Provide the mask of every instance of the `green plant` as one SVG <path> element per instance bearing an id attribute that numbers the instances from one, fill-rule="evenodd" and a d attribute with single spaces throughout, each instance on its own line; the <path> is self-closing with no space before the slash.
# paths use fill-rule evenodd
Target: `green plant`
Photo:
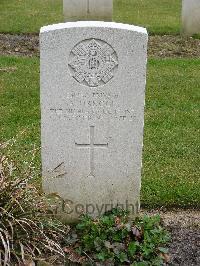
<path id="1" fill-rule="evenodd" d="M 62 249 L 59 243 L 67 232 L 65 227 L 61 223 L 54 219 L 49 215 L 48 204 L 44 197 L 38 191 L 32 183 L 32 178 L 30 172 L 22 173 L 19 177 L 15 175 L 15 172 L 19 173 L 20 172 L 8 158 L 4 156 L 0 156 L 0 265 L 13 265 L 14 263 L 23 264 L 28 260 L 33 260 L 54 255 L 58 255 L 60 258 L 64 256 Z"/>
<path id="2" fill-rule="evenodd" d="M 127 212 L 119 209 L 114 209 L 97 219 L 93 219 L 88 216 L 83 216 L 73 232 L 71 233 L 71 237 L 68 237 L 67 242 L 69 244 L 65 251 L 71 255 L 72 251 L 82 256 L 86 256 L 89 260 L 94 262 L 103 263 L 102 265 L 160 265 L 165 261 L 168 260 L 167 250 L 165 246 L 170 239 L 169 235 L 161 225 L 160 216 L 149 216 L 145 215 L 142 217 L 137 217 L 134 221 L 130 221 Z"/>

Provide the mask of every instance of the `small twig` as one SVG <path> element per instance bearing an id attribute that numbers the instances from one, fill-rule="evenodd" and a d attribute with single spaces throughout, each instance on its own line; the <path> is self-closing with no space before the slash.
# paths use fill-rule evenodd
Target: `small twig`
<path id="1" fill-rule="evenodd" d="M 93 259 L 85 252 L 83 250 L 83 252 L 89 259 L 92 263 L 94 266 L 95 264 L 95 263 Z"/>

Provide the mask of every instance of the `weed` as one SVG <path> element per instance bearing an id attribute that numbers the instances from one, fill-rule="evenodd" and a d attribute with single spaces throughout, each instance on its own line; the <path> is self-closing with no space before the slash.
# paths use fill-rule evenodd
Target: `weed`
<path id="1" fill-rule="evenodd" d="M 88 261 L 92 263 L 98 262 L 98 265 L 161 265 L 164 261 L 168 261 L 167 248 L 165 247 L 170 238 L 169 235 L 161 225 L 161 221 L 159 215 L 150 217 L 146 215 L 142 217 L 137 217 L 134 221 L 130 221 L 127 212 L 119 209 L 113 209 L 113 210 L 103 215 L 97 219 L 93 219 L 87 215 L 82 217 L 80 221 L 68 237 L 66 241 L 67 245 L 64 251 L 68 254 L 68 258 L 73 255 L 74 260 L 74 254 L 78 255 L 76 258 Z"/>
<path id="2" fill-rule="evenodd" d="M 0 265 L 11 265 L 14 263 L 24 263 L 28 260 L 35 260 L 55 254 L 61 257 L 65 256 L 59 243 L 62 241 L 63 237 L 67 232 L 67 227 L 66 227 L 52 217 L 49 212 L 49 206 L 47 200 L 41 195 L 33 184 L 31 174 L 29 171 L 18 176 L 15 175 L 15 172 L 19 173 L 19 169 L 5 156 L 1 155 L 0 158 Z"/>

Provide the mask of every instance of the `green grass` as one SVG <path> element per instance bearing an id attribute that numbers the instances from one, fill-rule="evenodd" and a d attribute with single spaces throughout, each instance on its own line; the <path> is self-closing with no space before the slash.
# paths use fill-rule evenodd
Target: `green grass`
<path id="1" fill-rule="evenodd" d="M 30 162 L 30 161 L 35 149 L 40 148 L 40 121 L 39 98 L 39 63 L 38 58 L 26 59 L 27 58 L 0 57 L 0 131 L 0 143 L 10 140 L 6 153 L 10 155 L 12 159 L 19 161 L 21 165 L 26 165 L 26 162 Z M 35 162 L 37 169 L 37 174 L 40 170 L 40 152 L 38 151 L 34 164 Z"/>
<path id="2" fill-rule="evenodd" d="M 145 129 L 144 140 L 144 164 L 142 186 L 142 200 L 143 206 L 151 207 L 162 206 L 180 206 L 184 207 L 195 206 L 200 207 L 200 182 L 198 164 L 199 166 L 199 135 L 198 128 L 199 124 L 198 115 L 198 107 L 200 96 L 200 81 L 199 68 L 200 60 L 168 59 L 164 60 L 158 59 L 150 59 L 148 66 L 148 76 L 146 98 Z M 13 145 L 9 150 L 12 156 L 19 161 L 23 162 L 29 160 L 35 145 L 39 150 L 40 144 L 40 128 L 39 91 L 39 58 L 26 58 L 0 57 L 1 64 L 0 69 L 1 80 L 0 87 L 0 142 L 8 140 L 16 136 L 16 141 L 12 141 Z M 40 152 L 38 152 L 35 163 L 39 173 L 40 170 Z"/>
<path id="3" fill-rule="evenodd" d="M 19 33 L 28 33 L 35 32 L 33 33 L 39 32 L 40 27 L 50 24 L 56 23 L 63 22 L 62 5 L 62 0 L 0 0 L 0 32 Z"/>
<path id="4" fill-rule="evenodd" d="M 136 25 L 145 26 L 151 34 L 178 34 L 180 31 L 181 4 L 181 0 L 115 0 L 114 11 L 114 21 L 127 23 Z"/>
<path id="5" fill-rule="evenodd" d="M 181 0 L 133 0 L 114 0 L 114 14 L 113 19 L 114 21 L 144 26 L 147 27 L 150 32 L 154 34 L 162 34 L 167 33 L 176 34 L 180 32 L 181 1 Z M 61 22 L 63 22 L 62 4 L 62 0 L 0 0 L 0 32 L 19 33 L 23 33 L 38 32 L 40 27 L 46 25 Z"/>
<path id="6" fill-rule="evenodd" d="M 200 143 L 199 134 L 199 126 L 200 122 L 199 115 L 200 87 L 200 83 L 199 68 L 200 60 L 166 59 L 167 60 L 151 59 L 149 63 L 146 102 L 145 125 L 144 150 L 144 164 L 142 194 L 143 204 L 153 206 L 167 205 L 171 206 L 175 205 L 186 206 L 200 206 L 200 174 L 199 163 L 200 159 L 199 150 Z"/>

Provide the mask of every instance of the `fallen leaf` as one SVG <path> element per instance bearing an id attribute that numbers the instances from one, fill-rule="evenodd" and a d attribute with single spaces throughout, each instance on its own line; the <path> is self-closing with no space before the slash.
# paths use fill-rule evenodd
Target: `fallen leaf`
<path id="1" fill-rule="evenodd" d="M 116 217 L 115 220 L 115 224 L 117 225 L 121 223 L 121 219 L 118 217 Z"/>
<path id="2" fill-rule="evenodd" d="M 74 251 L 73 248 L 69 247 L 66 247 L 62 250 L 68 254 L 68 260 L 72 261 L 70 262 L 82 263 L 86 261 L 86 257 L 85 256 L 81 256 Z"/>
<path id="3" fill-rule="evenodd" d="M 137 239 L 141 239 L 142 234 L 141 234 L 140 230 L 136 227 L 135 226 L 131 228 L 131 230 L 133 234 Z"/>
<path id="4" fill-rule="evenodd" d="M 164 253 L 160 253 L 160 255 L 164 260 L 167 264 L 168 263 L 170 262 L 170 258 L 169 254 Z"/>

